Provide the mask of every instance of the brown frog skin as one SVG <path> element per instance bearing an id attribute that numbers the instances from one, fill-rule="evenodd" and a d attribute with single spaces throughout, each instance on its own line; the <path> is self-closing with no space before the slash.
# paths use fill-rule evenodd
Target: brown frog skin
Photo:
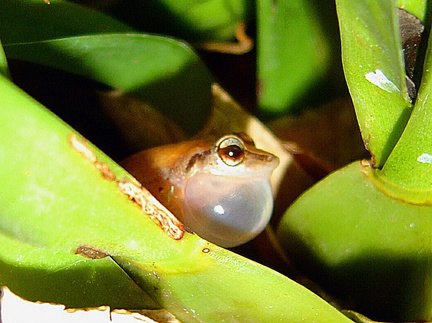
<path id="1" fill-rule="evenodd" d="M 233 247 L 244 243 L 252 239 L 264 229 L 270 218 L 273 207 L 273 196 L 270 184 L 270 178 L 272 171 L 278 166 L 279 160 L 275 155 L 256 148 L 252 139 L 244 133 L 226 135 L 214 142 L 203 140 L 196 140 L 158 147 L 143 151 L 133 155 L 122 161 L 121 165 L 133 175 L 145 187 L 190 229 L 206 240 L 224 247 Z"/>

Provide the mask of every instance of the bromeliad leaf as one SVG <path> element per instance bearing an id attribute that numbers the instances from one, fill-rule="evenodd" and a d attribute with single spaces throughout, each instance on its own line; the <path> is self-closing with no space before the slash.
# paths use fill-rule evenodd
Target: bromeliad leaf
<path id="1" fill-rule="evenodd" d="M 342 48 L 344 71 L 356 112 L 359 124 L 366 147 L 371 152 L 375 166 L 379 168 L 383 165 L 403 131 L 411 112 L 411 106 L 405 81 L 405 71 L 399 27 L 397 9 L 393 1 L 376 1 L 372 0 L 362 1 L 338 0 L 337 6 L 341 32 Z"/>
<path id="2" fill-rule="evenodd" d="M 209 113 L 211 101 L 211 76 L 196 54 L 184 43 L 169 38 L 143 34 L 98 34 L 100 35 L 81 36 L 26 43 L 10 44 L 5 46 L 6 56 L 37 63 L 73 73 L 82 75 L 128 93 L 150 104 L 178 123 L 186 132 L 195 133 L 206 121 Z"/>

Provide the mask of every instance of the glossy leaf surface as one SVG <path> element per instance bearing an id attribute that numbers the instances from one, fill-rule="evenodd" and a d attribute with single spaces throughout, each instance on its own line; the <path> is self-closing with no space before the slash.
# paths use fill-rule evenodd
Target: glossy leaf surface
<path id="1" fill-rule="evenodd" d="M 430 321 L 432 317 L 432 282 L 430 274 L 432 270 L 432 216 L 430 181 L 431 164 L 429 156 L 431 124 L 429 96 L 431 92 L 430 79 L 431 56 L 428 50 L 419 91 L 412 113 L 406 98 L 404 67 L 397 26 L 395 1 L 352 1 L 338 0 L 337 4 L 340 21 L 345 73 L 365 143 L 372 155 L 372 162 L 357 162 L 335 172 L 304 193 L 285 213 L 278 230 L 279 237 L 292 259 L 331 292 L 345 299 L 350 299 L 355 310 L 377 321 Z M 421 14 L 424 1 L 406 3 Z"/>
<path id="2" fill-rule="evenodd" d="M 191 134 L 197 132 L 207 119 L 210 107 L 210 87 L 212 79 L 204 65 L 186 44 L 172 39 L 158 36 L 133 33 L 133 30 L 110 17 L 74 4 L 55 1 L 50 5 L 40 2 L 26 0 L 8 2 L 4 5 L 6 10 L 0 10 L 0 35 L 8 57 L 37 63 L 84 76 L 125 92 L 148 103 L 176 122 L 187 132 Z M 34 10 L 31 20 L 25 15 Z M 76 20 L 70 21 L 69 16 L 74 16 Z M 63 28 L 55 28 L 55 24 L 61 25 Z"/>
<path id="3" fill-rule="evenodd" d="M 376 167 L 382 167 L 403 131 L 410 115 L 411 110 L 405 82 L 405 73 L 397 13 L 397 9 L 393 1 L 362 1 L 338 0 L 337 5 L 339 22 L 341 31 L 342 53 L 345 76 L 348 84 L 365 145 L 373 156 Z"/>
<path id="4" fill-rule="evenodd" d="M 291 258 L 303 269 L 329 290 L 340 296 L 347 297 L 354 300 L 356 310 L 377 321 L 429 321 L 432 316 L 432 281 L 430 275 L 432 268 L 432 208 L 428 206 L 420 206 L 406 203 L 388 196 L 376 188 L 370 176 L 371 169 L 356 162 L 329 176 L 304 194 L 291 206 L 282 219 L 278 232 L 279 236 Z"/>
<path id="5" fill-rule="evenodd" d="M 71 36 L 85 35 L 91 33 L 133 32 L 133 28 L 110 17 L 97 11 L 66 1 L 56 0 L 49 1 L 29 0 L 3 0 L 0 5 L 0 38 L 4 44 L 15 43 L 39 41 L 49 39 L 61 38 Z"/>
<path id="6" fill-rule="evenodd" d="M 36 42 L 5 45 L 5 51 L 8 56 L 49 66 L 84 76 L 123 91 L 148 103 L 181 125 L 183 129 L 190 133 L 196 132 L 208 117 L 210 106 L 210 95 L 211 77 L 203 64 L 188 46 L 184 44 L 171 39 L 157 36 L 137 34 L 103 34 L 99 35 L 82 36 Z"/>
<path id="7" fill-rule="evenodd" d="M 8 77 L 10 76 L 8 66 L 7 60 L 2 46 L 0 41 L 0 74 L 4 74 L 3 75 Z"/>
<path id="8" fill-rule="evenodd" d="M 39 293 L 50 296 L 45 290 L 64 291 L 73 282 L 93 272 L 90 280 L 86 280 L 84 288 L 102 291 L 96 300 L 88 301 L 93 306 L 96 301 L 106 305 L 120 304 L 128 308 L 144 304 L 167 308 L 178 317 L 189 322 L 199 321 L 218 322 L 222 319 L 248 321 L 257 319 L 262 322 L 288 321 L 349 322 L 347 318 L 308 290 L 278 273 L 186 233 L 182 239 L 176 241 L 170 237 L 119 190 L 119 180 L 132 180 L 129 175 L 89 143 L 71 145 L 71 136 L 77 136 L 73 130 L 2 77 L 0 81 L 0 115 L 5 124 L 1 129 L 0 161 L 3 165 L 0 172 L 3 183 L 0 194 L 1 239 L 11 247 L 1 249 L 2 262 L 9 265 L 0 266 L 0 282 L 25 296 L 41 297 Z M 18 280 L 12 275 L 26 268 L 31 272 L 41 269 L 49 276 L 54 270 L 56 280 L 48 280 L 49 285 L 42 289 L 40 281 Z M 81 285 L 63 297 L 63 293 L 56 294 L 56 301 L 86 304 L 87 300 L 82 297 Z M 118 298 L 124 292 L 129 294 L 121 301 L 114 302 L 109 288 L 100 288 L 109 282 L 103 278 L 114 271 L 113 279 L 120 288 Z M 92 260 L 74 254 L 82 245 L 101 251 L 107 258 Z M 113 258 L 142 289 L 141 296 L 134 283 L 117 269 L 108 257 Z M 104 163 L 109 169 L 96 167 L 94 158 L 99 163 Z M 83 144 L 87 153 L 77 150 Z M 11 248 L 15 243 L 19 248 Z M 20 254 L 24 261 L 19 261 Z"/>
<path id="9" fill-rule="evenodd" d="M 24 239 L 17 239 L 4 232 L 0 236 L 2 248 L 0 252 L 0 285 L 7 285 L 18 294 L 25 296 L 28 300 L 39 301 L 46 301 L 65 304 L 70 307 L 82 307 L 99 306 L 103 304 L 108 304 L 114 308 L 130 308 L 139 309 L 160 307 L 136 283 L 131 280 L 119 266 L 108 257 L 101 259 L 88 259 L 72 253 L 44 247 L 37 246 L 32 243 L 28 243 Z"/>
<path id="10" fill-rule="evenodd" d="M 106 12 L 135 27 L 136 29 L 154 33 L 170 35 L 188 40 L 192 42 L 211 41 L 233 41 L 237 26 L 241 23 L 247 23 L 251 18 L 253 2 L 245 0 L 225 0 L 227 1 L 213 0 L 198 1 L 192 0 L 152 0 L 144 1 L 135 0 L 127 2 L 127 6 L 120 2 L 111 5 L 107 5 Z"/>
<path id="11" fill-rule="evenodd" d="M 399 141 L 384 166 L 382 171 L 378 172 L 378 180 L 385 191 L 397 198 L 413 203 L 432 205 L 432 181 L 430 177 L 432 170 L 432 152 L 431 148 L 432 134 L 432 102 L 430 98 L 432 91 L 432 75 L 431 71 L 432 63 L 432 42 L 429 38 L 429 46 L 427 50 L 421 85 L 415 105 L 409 121 Z"/>
<path id="12" fill-rule="evenodd" d="M 322 76 L 328 64 L 328 44 L 313 8 L 308 1 L 282 1 L 260 0 L 257 4 L 258 26 L 257 42 L 258 58 L 257 63 L 258 79 L 259 106 L 261 113 L 267 117 L 289 112 L 294 109 L 292 105 L 307 89 Z"/>
<path id="13" fill-rule="evenodd" d="M 412 14 L 422 21 L 424 24 L 425 22 L 428 9 L 428 0 L 396 0 L 396 6 L 403 9 Z"/>

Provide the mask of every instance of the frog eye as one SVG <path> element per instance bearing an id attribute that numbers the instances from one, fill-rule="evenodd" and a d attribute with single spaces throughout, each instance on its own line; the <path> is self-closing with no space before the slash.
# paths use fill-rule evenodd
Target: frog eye
<path id="1" fill-rule="evenodd" d="M 245 152 L 245 148 L 243 142 L 239 139 L 235 137 L 228 137 L 221 140 L 221 142 L 217 146 L 217 151 L 218 155 L 224 163 L 228 166 L 236 166 L 240 164 L 244 160 Z"/>

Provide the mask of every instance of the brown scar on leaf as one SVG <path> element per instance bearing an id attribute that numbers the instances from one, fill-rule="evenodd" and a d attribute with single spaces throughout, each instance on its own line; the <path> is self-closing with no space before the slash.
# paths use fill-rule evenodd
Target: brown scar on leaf
<path id="1" fill-rule="evenodd" d="M 94 163 L 95 168 L 99 171 L 103 178 L 107 179 L 108 180 L 114 181 L 116 180 L 116 176 L 115 175 L 111 170 L 108 165 L 108 164 L 97 161 L 97 162 Z"/>
<path id="2" fill-rule="evenodd" d="M 88 147 L 84 141 L 80 139 L 75 135 L 71 134 L 68 139 L 71 147 L 79 153 L 86 159 L 93 164 L 100 173 L 103 178 L 113 181 L 116 180 L 115 174 L 111 170 L 107 164 L 102 162 L 98 161 L 95 153 Z"/>
<path id="3" fill-rule="evenodd" d="M 74 254 L 85 256 L 84 257 L 92 259 L 99 259 L 104 258 L 109 256 L 108 254 L 96 248 L 91 246 L 84 245 L 79 247 L 78 247 Z"/>
<path id="4" fill-rule="evenodd" d="M 168 236 L 175 240 L 179 240 L 183 237 L 185 230 L 183 224 L 169 211 L 154 197 L 151 194 L 151 193 L 141 186 L 139 186 L 128 180 L 117 181 L 120 191 L 133 201 L 140 206 L 141 210 L 149 216 Z"/>
<path id="5" fill-rule="evenodd" d="M 145 189 L 141 186 L 134 183 L 128 180 L 125 180 L 116 182 L 121 192 L 141 207 L 141 210 L 149 216 L 172 239 L 178 240 L 183 237 L 185 230 L 182 223 L 158 201 Z M 115 173 L 114 174 L 106 163 L 99 162 L 96 155 L 87 145 L 83 140 L 79 139 L 76 135 L 73 134 L 69 136 L 69 142 L 72 148 L 82 155 L 86 159 L 91 162 L 104 178 L 109 180 L 116 181 Z M 84 246 L 79 248 L 76 252 L 86 257 L 93 247 Z M 90 253 L 89 258 L 93 258 Z M 108 255 L 103 254 L 105 258 Z"/>

